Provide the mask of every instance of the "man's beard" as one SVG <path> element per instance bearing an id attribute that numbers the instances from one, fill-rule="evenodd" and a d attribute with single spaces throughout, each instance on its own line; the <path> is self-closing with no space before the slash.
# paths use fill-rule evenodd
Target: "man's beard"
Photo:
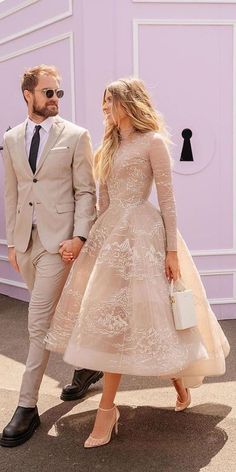
<path id="1" fill-rule="evenodd" d="M 55 108 L 54 109 L 50 108 L 47 107 L 49 106 L 40 107 L 37 105 L 35 101 L 34 101 L 32 110 L 33 112 L 33 114 L 35 114 L 39 116 L 44 117 L 45 119 L 51 116 L 56 116 L 58 113 L 58 108 L 57 104 L 53 104 Z"/>

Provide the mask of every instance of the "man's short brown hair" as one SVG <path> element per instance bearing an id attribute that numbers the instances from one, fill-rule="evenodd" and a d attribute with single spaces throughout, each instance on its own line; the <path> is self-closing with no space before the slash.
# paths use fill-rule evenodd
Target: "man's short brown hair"
<path id="1" fill-rule="evenodd" d="M 59 81 L 60 83 L 61 78 L 59 74 L 59 72 L 55 66 L 50 66 L 43 64 L 27 69 L 24 74 L 21 80 L 21 89 L 24 97 L 24 91 L 27 90 L 31 92 L 33 92 L 37 85 L 38 85 L 39 77 L 42 75 L 49 75 L 55 77 L 55 79 Z"/>

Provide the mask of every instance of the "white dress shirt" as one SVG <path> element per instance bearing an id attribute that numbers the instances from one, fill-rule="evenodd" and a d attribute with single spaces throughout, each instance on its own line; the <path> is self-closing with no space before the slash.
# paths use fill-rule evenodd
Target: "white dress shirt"
<path id="1" fill-rule="evenodd" d="M 49 134 L 49 132 L 53 123 L 53 117 L 49 117 L 41 123 L 36 123 L 34 122 L 29 118 L 28 118 L 26 126 L 25 137 L 25 145 L 27 157 L 29 158 L 29 155 L 32 138 L 35 130 L 35 126 L 39 125 L 40 124 L 41 128 L 39 132 L 40 136 L 40 142 L 38 151 L 37 160 L 36 166 L 37 166 L 48 138 Z"/>

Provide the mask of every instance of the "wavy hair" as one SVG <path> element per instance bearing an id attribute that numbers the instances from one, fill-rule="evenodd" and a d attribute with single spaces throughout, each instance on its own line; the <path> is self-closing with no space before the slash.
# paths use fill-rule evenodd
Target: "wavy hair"
<path id="1" fill-rule="evenodd" d="M 121 138 L 120 133 L 118 107 L 119 104 L 130 119 L 132 127 L 139 133 L 145 133 L 151 131 L 156 131 L 161 133 L 166 142 L 170 141 L 168 133 L 163 119 L 159 112 L 157 112 L 153 106 L 149 95 L 145 87 L 144 82 L 136 78 L 120 79 L 109 84 L 106 88 L 104 92 L 102 105 L 104 106 L 106 92 L 109 91 L 112 96 L 112 115 L 117 118 L 117 123 L 106 124 L 103 140 L 101 145 L 97 150 L 95 154 L 94 167 L 94 175 L 102 184 L 106 181 L 111 171 L 114 154 L 118 148 Z"/>

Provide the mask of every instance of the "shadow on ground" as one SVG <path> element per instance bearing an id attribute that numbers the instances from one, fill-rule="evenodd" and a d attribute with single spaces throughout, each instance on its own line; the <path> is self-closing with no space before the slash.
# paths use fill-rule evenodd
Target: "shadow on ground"
<path id="1" fill-rule="evenodd" d="M 19 447 L 12 449 L 0 448 L 0 472 L 70 472 L 74 470 L 78 472 L 199 472 L 204 469 L 214 472 L 235 472 L 235 442 L 236 420 L 231 411 L 231 407 L 224 404 L 206 402 L 204 395 L 199 404 L 181 413 L 176 413 L 172 410 L 150 406 L 123 406 L 119 407 L 121 414 L 119 433 L 108 446 L 85 451 L 82 444 L 92 430 L 96 410 L 82 412 L 77 410 L 95 408 L 90 398 L 101 390 L 101 382 L 91 388 L 83 406 L 77 402 L 67 402 L 54 405 L 60 400 L 49 392 L 41 397 L 44 412 L 41 416 L 42 424 L 30 441 Z M 0 353 L 4 356 L 24 364 L 28 352 L 27 331 L 27 303 L 18 301 L 0 294 Z M 221 402 L 234 405 L 233 394 L 231 382 L 236 380 L 235 362 L 236 348 L 236 320 L 220 322 L 231 345 L 231 353 L 228 359 L 226 375 L 218 378 L 207 379 L 207 383 L 220 382 L 224 390 Z M 159 388 L 169 384 L 168 382 L 157 378 L 123 376 L 120 391 L 127 391 Z M 61 356 L 52 354 L 46 373 L 61 386 L 70 381 L 73 369 L 62 361 Z M 18 395 L 16 386 L 13 390 L 4 389 L 4 378 L 2 376 L 2 401 L 0 408 L 2 428 L 9 419 L 9 410 L 14 411 Z M 13 376 L 19 367 L 15 365 L 13 371 Z M 217 400 L 217 392 L 210 391 Z"/>
<path id="2" fill-rule="evenodd" d="M 223 447 L 227 440 L 227 433 L 217 425 L 223 420 L 222 416 L 205 415 L 204 411 L 210 408 L 216 411 L 221 411 L 225 418 L 231 410 L 228 406 L 216 404 L 212 405 L 206 404 L 198 407 L 198 413 L 194 412 L 194 408 L 180 414 L 170 410 L 143 406 L 135 408 L 125 407 L 120 407 L 121 416 L 118 437 L 113 436 L 113 440 L 109 445 L 99 448 L 88 450 L 83 449 L 83 442 L 91 431 L 95 415 L 94 411 L 63 417 L 70 407 L 65 404 L 59 404 L 42 415 L 42 425 L 34 435 L 30 442 L 13 450 L 3 449 L 0 453 L 5 464 L 9 457 L 9 472 L 37 471 L 48 472 L 53 470 L 62 471 L 95 471 L 110 472 L 114 470 L 126 471 L 171 472 L 200 472 Z"/>

